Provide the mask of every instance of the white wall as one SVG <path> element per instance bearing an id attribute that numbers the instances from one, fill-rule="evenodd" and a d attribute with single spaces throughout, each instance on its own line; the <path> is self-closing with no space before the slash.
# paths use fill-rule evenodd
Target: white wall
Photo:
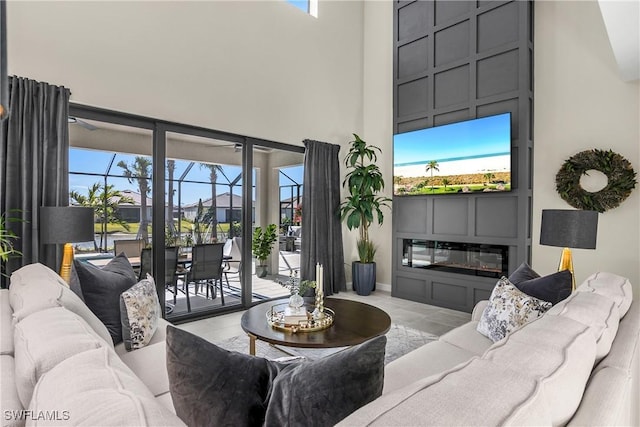
<path id="1" fill-rule="evenodd" d="M 362 3 L 320 1 L 318 19 L 314 18 L 282 0 L 270 1 L 151 2 L 18 2 L 8 2 L 8 73 L 69 87 L 72 92 L 71 100 L 79 103 L 300 145 L 304 137 L 335 143 L 347 140 L 351 132 L 360 128 L 362 120 Z"/>
<path id="2" fill-rule="evenodd" d="M 565 160 L 580 151 L 596 148 L 614 150 L 631 162 L 636 172 L 640 172 L 640 112 L 639 108 L 640 88 L 638 81 L 631 83 L 623 81 L 619 74 L 614 56 L 608 41 L 602 17 L 596 0 L 576 2 L 536 2 L 535 6 L 534 133 L 533 254 L 532 265 L 540 274 L 555 271 L 562 249 L 538 245 L 542 209 L 573 209 L 555 192 L 555 175 Z M 576 279 L 578 284 L 595 271 L 609 271 L 628 277 L 634 285 L 636 294 L 640 293 L 640 188 L 637 187 L 619 207 L 599 215 L 597 248 L 593 250 L 573 250 Z"/>

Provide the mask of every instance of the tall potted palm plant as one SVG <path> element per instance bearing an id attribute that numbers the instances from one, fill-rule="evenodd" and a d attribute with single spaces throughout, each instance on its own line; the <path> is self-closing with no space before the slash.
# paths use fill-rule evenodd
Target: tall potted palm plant
<path id="1" fill-rule="evenodd" d="M 359 295 L 367 295 L 375 288 L 376 274 L 376 265 L 374 261 L 376 248 L 369 238 L 369 227 L 375 221 L 381 226 L 384 219 L 382 207 L 389 207 L 390 198 L 378 195 L 384 188 L 384 181 L 379 168 L 376 164 L 379 148 L 368 144 L 357 135 L 353 134 L 354 138 L 344 161 L 348 171 L 342 185 L 348 190 L 349 194 L 340 206 L 340 220 L 345 221 L 349 230 L 358 229 L 359 233 L 357 245 L 359 260 L 352 263 L 352 281 L 354 289 Z"/>
<path id="2" fill-rule="evenodd" d="M 266 277 L 268 272 L 267 259 L 271 253 L 273 245 L 277 239 L 277 226 L 274 224 L 269 224 L 264 230 L 259 226 L 255 228 L 252 240 L 252 252 L 257 261 L 255 267 L 256 275 L 261 278 Z"/>

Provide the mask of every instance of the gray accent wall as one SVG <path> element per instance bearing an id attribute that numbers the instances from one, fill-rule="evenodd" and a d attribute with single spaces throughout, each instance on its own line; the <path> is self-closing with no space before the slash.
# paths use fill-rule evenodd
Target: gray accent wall
<path id="1" fill-rule="evenodd" d="M 398 133 L 507 112 L 511 112 L 512 128 L 512 191 L 507 193 L 465 194 L 425 196 L 393 196 L 393 246 L 392 295 L 398 297 L 463 311 L 470 312 L 477 301 L 488 298 L 496 279 L 419 269 L 402 266 L 402 239 L 418 239 L 505 245 L 509 247 L 509 272 L 531 257 L 532 156 L 533 142 L 533 76 L 533 3 L 529 1 L 436 1 L 397 1 L 394 7 L 394 133 Z"/>

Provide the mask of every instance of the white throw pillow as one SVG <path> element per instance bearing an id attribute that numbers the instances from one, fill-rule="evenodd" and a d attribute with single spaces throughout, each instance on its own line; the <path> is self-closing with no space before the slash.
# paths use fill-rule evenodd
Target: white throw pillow
<path id="1" fill-rule="evenodd" d="M 161 316 L 161 309 L 157 295 L 155 283 L 152 277 L 147 274 L 147 277 L 122 293 L 120 297 L 120 311 L 124 344 L 127 351 L 135 350 L 146 346 L 150 341 L 156 330 L 158 325 L 158 321 Z"/>
<path id="2" fill-rule="evenodd" d="M 516 288 L 506 277 L 502 277 L 497 283 L 492 292 L 489 302 L 482 315 L 477 327 L 477 331 L 486 336 L 495 342 L 501 340 L 511 332 L 533 320 L 539 317 L 552 307 L 551 303 L 536 298 L 528 295 Z"/>

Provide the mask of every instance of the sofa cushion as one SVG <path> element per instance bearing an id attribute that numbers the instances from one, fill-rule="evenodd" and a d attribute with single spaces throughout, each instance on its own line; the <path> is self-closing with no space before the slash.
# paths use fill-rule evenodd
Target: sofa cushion
<path id="1" fill-rule="evenodd" d="M 520 370 L 539 381 L 550 411 L 553 425 L 561 425 L 567 422 L 578 407 L 595 359 L 596 349 L 595 339 L 588 326 L 569 318 L 547 315 L 510 334 L 505 339 L 491 347 L 482 358 L 512 370 Z"/>
<path id="2" fill-rule="evenodd" d="M 553 304 L 528 295 L 516 288 L 506 277 L 502 277 L 497 283 L 493 290 L 487 305 L 477 326 L 477 331 L 486 336 L 495 342 L 499 341 L 511 332 L 544 314 Z"/>
<path id="3" fill-rule="evenodd" d="M 167 362 L 171 393 L 176 412 L 188 425 L 210 425 L 211 420 L 223 420 L 226 425 L 293 425 L 307 424 L 311 420 L 318 425 L 332 425 L 348 414 L 380 395 L 382 386 L 386 337 L 382 336 L 315 361 L 287 364 L 225 350 L 201 338 L 174 327 L 169 327 L 167 333 Z"/>
<path id="4" fill-rule="evenodd" d="M 627 419 L 617 417 L 623 414 L 631 414 L 631 408 L 624 407 L 629 401 L 628 396 L 632 393 L 631 386 L 631 377 L 625 372 L 616 368 L 608 367 L 594 373 L 590 379 L 578 409 L 568 424 L 578 426 L 617 426 L 630 425 Z"/>
<path id="5" fill-rule="evenodd" d="M 33 389 L 41 376 L 62 361 L 75 354 L 100 347 L 109 346 L 82 318 L 62 307 L 55 307 L 34 313 L 16 324 L 14 328 L 16 385 L 22 404 L 26 407 L 31 399 Z"/>
<path id="6" fill-rule="evenodd" d="M 479 333 L 477 330 L 478 321 L 472 321 L 451 330 L 440 337 L 439 340 L 445 342 L 479 356 L 481 356 L 493 343 L 493 341 L 487 337 Z"/>
<path id="7" fill-rule="evenodd" d="M 0 292 L 0 355 L 13 355 L 14 353 L 13 331 L 12 312 L 9 302 L 9 293 L 8 289 L 1 289 Z"/>
<path id="8" fill-rule="evenodd" d="M 613 300 L 598 294 L 585 292 L 575 292 L 571 297 L 559 304 L 553 307 L 547 314 L 570 318 L 583 324 L 588 326 L 597 342 L 596 363 L 608 354 L 618 329 L 619 321 L 619 314 L 617 306 Z"/>
<path id="9" fill-rule="evenodd" d="M 635 301 L 631 306 L 626 315 L 620 321 L 616 337 L 606 358 L 601 361 L 594 369 L 594 371 L 607 367 L 614 367 L 633 375 L 635 368 L 636 376 L 639 369 L 638 360 L 633 357 L 637 358 L 640 346 L 640 305 Z"/>
<path id="10" fill-rule="evenodd" d="M 151 346 L 158 343 L 164 343 L 166 340 L 166 327 L 171 324 L 164 319 L 160 318 L 158 320 L 158 326 L 147 346 Z M 130 353 L 125 348 L 124 341 L 114 346 L 116 353 L 122 358 L 126 354 Z"/>
<path id="11" fill-rule="evenodd" d="M 155 397 L 159 396 L 165 393 L 169 392 L 169 382 L 166 361 L 166 345 L 164 341 L 160 343 L 149 345 L 138 350 L 125 353 L 119 357 L 148 388 Z"/>
<path id="12" fill-rule="evenodd" d="M 13 310 L 14 322 L 18 322 L 34 312 L 53 307 L 64 307 L 83 318 L 98 334 L 108 342 L 111 342 L 109 333 L 104 325 L 77 295 L 69 289 L 57 273 L 42 264 L 34 263 L 21 268 L 12 274 L 9 292 L 10 303 Z"/>
<path id="13" fill-rule="evenodd" d="M 537 380 L 521 369 L 515 370 L 487 360 L 474 358 L 469 361 L 442 373 L 416 381 L 405 387 L 386 394 L 355 412 L 337 425 L 342 426 L 366 425 L 381 426 L 397 426 L 420 425 L 448 426 L 529 425 L 552 425 L 549 409 Z"/>
<path id="14" fill-rule="evenodd" d="M 158 402 L 144 385 L 123 363 L 111 348 L 106 347 L 81 353 L 67 359 L 56 366 L 43 376 L 35 388 L 29 410 L 35 413 L 50 411 L 57 411 L 63 415 L 65 410 L 69 419 L 56 423 L 46 421 L 33 423 L 33 425 L 49 425 L 104 426 L 183 426 L 182 421 Z"/>
<path id="15" fill-rule="evenodd" d="M 509 277 L 509 281 L 522 291 L 529 295 L 548 302 L 556 304 L 569 296 L 572 291 L 572 273 L 568 270 L 559 271 L 542 277 L 536 272 L 524 261 Z"/>
<path id="16" fill-rule="evenodd" d="M 581 285 L 577 287 L 576 291 L 581 292 L 590 292 L 599 294 L 607 297 L 616 302 L 620 317 L 625 316 L 632 302 L 633 296 L 631 282 L 626 278 L 612 273 L 602 272 L 598 272 L 588 277 Z"/>
<path id="17" fill-rule="evenodd" d="M 21 412 L 24 408 L 20 400 L 16 387 L 14 358 L 9 355 L 0 355 L 0 373 L 1 377 L 0 386 L 0 404 L 3 411 L 2 418 L 2 427 L 16 427 L 25 425 L 25 418 L 21 416 Z"/>
<path id="18" fill-rule="evenodd" d="M 397 389 L 401 388 L 413 382 L 418 378 L 424 378 L 442 372 L 468 360 L 477 355 L 469 351 L 450 344 L 444 341 L 434 341 L 426 345 L 422 346 L 389 363 L 385 367 L 383 395 Z M 491 344 L 492 342 L 487 338 L 479 334 L 473 327 L 473 335 L 480 336 Z"/>
<path id="19" fill-rule="evenodd" d="M 126 256 L 122 252 L 103 267 L 99 268 L 89 263 L 75 259 L 74 264 L 80 283 L 86 304 L 104 324 L 112 338 L 114 345 L 122 341 L 122 328 L 120 314 L 120 296 L 122 292 L 128 289 L 136 283 L 137 279 L 134 271 Z"/>
<path id="20" fill-rule="evenodd" d="M 157 328 L 159 318 L 161 317 L 162 313 L 157 294 L 155 283 L 152 277 L 147 274 L 148 276 L 120 294 L 120 313 L 122 329 L 122 337 L 126 350 L 130 351 L 142 348 L 149 343 Z"/>

